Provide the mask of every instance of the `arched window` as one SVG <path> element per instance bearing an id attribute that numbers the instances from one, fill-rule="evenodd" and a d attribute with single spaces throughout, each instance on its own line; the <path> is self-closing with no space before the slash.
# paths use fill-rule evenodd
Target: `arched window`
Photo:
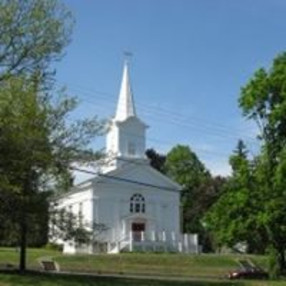
<path id="1" fill-rule="evenodd" d="M 145 201 L 144 197 L 140 194 L 134 194 L 130 199 L 130 212 L 133 213 L 145 213 Z"/>

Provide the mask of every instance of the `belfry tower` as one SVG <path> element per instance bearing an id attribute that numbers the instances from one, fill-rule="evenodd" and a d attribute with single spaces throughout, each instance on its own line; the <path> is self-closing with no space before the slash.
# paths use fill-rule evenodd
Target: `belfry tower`
<path id="1" fill-rule="evenodd" d="M 125 61 L 124 65 L 120 91 L 115 116 L 112 118 L 109 131 L 107 135 L 106 151 L 112 163 L 109 165 L 108 170 L 115 169 L 121 166 L 125 162 L 129 160 L 138 160 L 147 161 L 145 155 L 145 136 L 147 125 L 140 120 L 137 116 L 135 106 L 129 75 L 129 65 L 127 61 Z"/>

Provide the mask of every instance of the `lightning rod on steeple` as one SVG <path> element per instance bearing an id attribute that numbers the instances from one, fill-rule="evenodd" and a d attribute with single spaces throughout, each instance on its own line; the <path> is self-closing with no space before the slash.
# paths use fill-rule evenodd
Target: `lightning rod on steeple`
<path id="1" fill-rule="evenodd" d="M 129 51 L 127 51 L 127 50 L 123 52 L 124 57 L 124 61 L 125 63 L 129 63 L 132 57 L 133 57 L 133 53 Z"/>

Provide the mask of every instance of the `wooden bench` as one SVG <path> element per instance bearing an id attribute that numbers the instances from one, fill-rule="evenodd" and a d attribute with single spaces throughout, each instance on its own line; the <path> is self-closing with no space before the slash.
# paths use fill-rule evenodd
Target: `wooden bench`
<path id="1" fill-rule="evenodd" d="M 59 272 L 59 267 L 58 263 L 52 260 L 41 260 L 40 263 L 42 270 L 52 272 Z"/>

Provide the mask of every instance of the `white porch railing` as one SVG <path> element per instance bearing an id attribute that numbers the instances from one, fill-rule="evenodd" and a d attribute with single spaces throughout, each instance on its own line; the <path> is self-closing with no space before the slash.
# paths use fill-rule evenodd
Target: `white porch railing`
<path id="1" fill-rule="evenodd" d="M 198 236 L 197 234 L 175 234 L 174 232 L 168 233 L 164 231 L 160 232 L 134 232 L 130 231 L 128 235 L 123 236 L 109 243 L 108 244 L 108 253 L 118 253 L 121 251 L 139 251 L 146 252 L 144 251 L 165 252 L 171 252 L 194 253 L 199 253 Z"/>

